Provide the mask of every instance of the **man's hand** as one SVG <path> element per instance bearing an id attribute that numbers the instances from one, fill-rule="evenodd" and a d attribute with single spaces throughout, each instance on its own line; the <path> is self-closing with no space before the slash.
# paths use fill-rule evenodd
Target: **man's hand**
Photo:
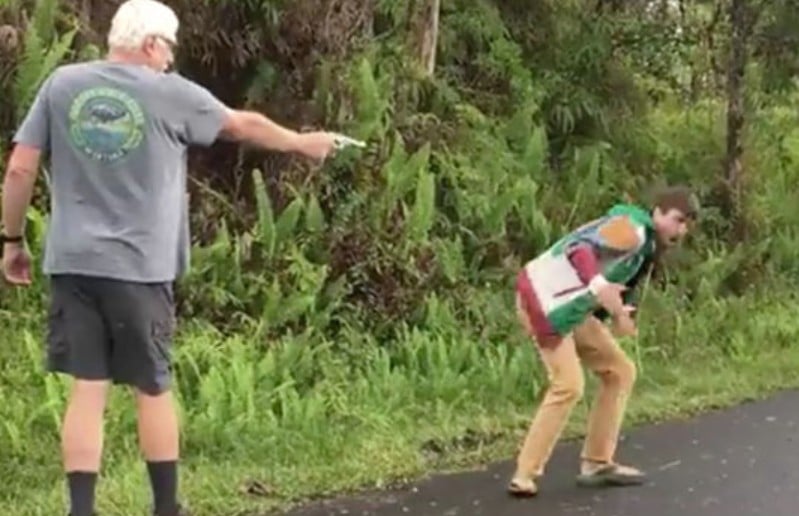
<path id="1" fill-rule="evenodd" d="M 614 283 L 601 283 L 596 290 L 595 296 L 600 305 L 611 315 L 615 317 L 616 316 L 623 313 L 624 307 L 621 294 L 626 290 L 626 286 Z"/>
<path id="2" fill-rule="evenodd" d="M 7 282 L 13 285 L 24 286 L 30 285 L 31 281 L 31 260 L 28 252 L 24 245 L 16 243 L 6 243 L 3 247 L 3 255 L 2 259 L 4 276 Z"/>
<path id="3" fill-rule="evenodd" d="M 338 135 L 333 132 L 317 132 L 299 133 L 298 140 L 297 150 L 308 157 L 316 160 L 323 161 L 332 153 L 337 149 L 337 139 Z"/>
<path id="4" fill-rule="evenodd" d="M 618 337 L 633 336 L 637 336 L 637 328 L 632 316 L 632 314 L 636 308 L 628 305 L 623 307 L 622 313 L 613 317 L 613 324 L 612 328 L 614 335 Z"/>

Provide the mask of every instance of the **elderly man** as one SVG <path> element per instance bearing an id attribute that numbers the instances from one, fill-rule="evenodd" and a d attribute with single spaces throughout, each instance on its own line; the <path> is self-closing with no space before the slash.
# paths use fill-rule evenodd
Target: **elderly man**
<path id="1" fill-rule="evenodd" d="M 298 153 L 321 161 L 336 148 L 336 134 L 324 132 L 299 133 L 280 126 L 259 113 L 229 109 L 202 87 L 166 70 L 172 65 L 179 23 L 172 9 L 154 0 L 127 0 L 117 9 L 108 36 L 109 52 L 105 60 L 61 66 L 45 80 L 17 133 L 4 181 L 2 204 L 3 271 L 7 282 L 18 285 L 30 284 L 30 261 L 24 242 L 24 221 L 43 153 L 51 160 L 52 212 L 44 259 L 44 273 L 49 276 L 51 291 L 48 336 L 48 369 L 74 377 L 63 424 L 62 449 L 73 516 L 93 515 L 96 477 L 101 462 L 103 414 L 110 383 L 130 385 L 136 392 L 140 444 L 145 457 L 154 497 L 154 513 L 159 516 L 182 515 L 177 493 L 177 465 L 179 457 L 179 427 L 170 386 L 170 347 L 175 327 L 172 284 L 188 265 L 189 244 L 186 187 L 186 146 L 208 146 L 218 138 L 248 143 L 263 149 Z"/>

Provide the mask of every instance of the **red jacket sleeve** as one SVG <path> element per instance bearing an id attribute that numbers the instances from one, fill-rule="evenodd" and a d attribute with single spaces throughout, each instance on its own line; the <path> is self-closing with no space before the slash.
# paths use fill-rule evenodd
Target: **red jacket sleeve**
<path id="1" fill-rule="evenodd" d="M 640 237 L 635 225 L 625 216 L 616 216 L 602 223 L 596 230 L 598 239 L 596 243 L 589 241 L 584 241 L 577 243 L 567 251 L 567 257 L 573 265 L 582 281 L 587 284 L 596 276 L 601 273 L 599 262 L 599 247 L 614 252 L 625 252 L 633 249 L 640 245 Z"/>
<path id="2" fill-rule="evenodd" d="M 567 256 L 569 260 L 575 268 L 581 280 L 586 284 L 592 280 L 599 272 L 599 261 L 594 247 L 587 243 L 582 243 L 574 247 L 568 251 Z"/>

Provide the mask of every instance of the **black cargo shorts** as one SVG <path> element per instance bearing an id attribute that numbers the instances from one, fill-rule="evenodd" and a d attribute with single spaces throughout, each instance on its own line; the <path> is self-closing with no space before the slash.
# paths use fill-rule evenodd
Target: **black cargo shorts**
<path id="1" fill-rule="evenodd" d="M 47 367 L 48 371 L 64 373 L 83 380 L 110 380 L 117 384 L 130 385 L 149 395 L 157 395 L 169 389 L 171 381 L 171 347 L 175 328 L 174 299 L 171 283 L 136 283 L 110 279 L 75 275 L 54 275 L 50 277 L 51 291 L 47 345 Z"/>

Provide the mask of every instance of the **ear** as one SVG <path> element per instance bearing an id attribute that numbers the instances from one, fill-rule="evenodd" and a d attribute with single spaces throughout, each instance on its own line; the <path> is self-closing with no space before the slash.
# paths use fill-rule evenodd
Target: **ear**
<path id="1" fill-rule="evenodd" d="M 151 36 L 147 36 L 144 40 L 142 44 L 142 50 L 146 53 L 151 53 L 157 44 L 155 37 Z"/>

